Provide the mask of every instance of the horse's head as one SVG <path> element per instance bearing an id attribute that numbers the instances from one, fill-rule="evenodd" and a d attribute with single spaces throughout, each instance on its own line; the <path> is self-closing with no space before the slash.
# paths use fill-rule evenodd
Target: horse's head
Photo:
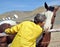
<path id="1" fill-rule="evenodd" d="M 16 21 L 12 21 L 12 20 L 5 20 L 5 21 L 0 22 L 0 33 L 1 33 L 5 31 L 5 29 L 10 28 L 10 27 L 15 25 L 17 24 Z M 5 40 L 5 42 L 3 42 L 8 44 L 11 43 L 15 35 L 9 36 L 6 37 L 5 36 L 2 39 L 4 40 L 1 40 L 4 41 Z M 5 39 L 4 38 L 5 37 Z M 6 40 L 8 40 L 6 41 Z M 1 39 L 1 38 L 0 38 Z M 5 39 L 6 39 L 6 40 Z"/>
<path id="2" fill-rule="evenodd" d="M 44 4 L 46 11 L 44 13 L 46 16 L 47 17 L 46 22 L 44 26 L 45 29 L 49 28 L 49 29 L 53 28 L 54 21 L 55 19 L 56 13 L 59 8 L 60 7 L 56 6 L 58 7 L 48 6 L 46 2 Z"/>

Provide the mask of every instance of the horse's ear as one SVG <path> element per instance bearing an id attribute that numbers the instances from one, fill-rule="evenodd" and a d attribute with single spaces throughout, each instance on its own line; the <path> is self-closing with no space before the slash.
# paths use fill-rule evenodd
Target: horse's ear
<path id="1" fill-rule="evenodd" d="M 46 2 L 45 1 L 44 5 L 47 10 L 48 10 L 48 6 Z"/>

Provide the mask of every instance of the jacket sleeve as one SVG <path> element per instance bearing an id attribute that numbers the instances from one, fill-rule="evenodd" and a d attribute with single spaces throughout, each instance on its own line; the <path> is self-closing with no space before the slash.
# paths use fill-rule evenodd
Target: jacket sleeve
<path id="1" fill-rule="evenodd" d="M 18 32 L 22 26 L 22 24 L 17 24 L 19 25 L 16 25 L 10 28 L 5 29 L 5 33 L 12 34 L 14 34 Z"/>

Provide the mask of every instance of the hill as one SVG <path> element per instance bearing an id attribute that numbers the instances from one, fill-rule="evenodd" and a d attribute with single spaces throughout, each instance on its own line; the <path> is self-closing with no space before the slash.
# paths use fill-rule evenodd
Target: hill
<path id="1" fill-rule="evenodd" d="M 7 12 L 3 14 L 0 14 L 0 20 L 2 20 L 2 18 L 6 18 L 9 17 L 13 18 L 15 14 L 18 16 L 18 19 L 12 19 L 15 20 L 18 22 L 20 22 L 24 20 L 30 20 L 34 18 L 35 14 L 44 12 L 45 10 L 45 8 L 44 7 L 40 7 L 38 8 L 34 9 L 36 10 L 30 11 L 13 11 Z M 57 13 L 56 19 L 55 22 L 56 20 L 55 24 L 60 24 L 59 20 L 60 22 L 60 8 Z"/>

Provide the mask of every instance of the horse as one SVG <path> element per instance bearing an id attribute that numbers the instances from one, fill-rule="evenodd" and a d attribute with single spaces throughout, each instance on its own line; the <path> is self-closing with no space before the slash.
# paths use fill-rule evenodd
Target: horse
<path id="1" fill-rule="evenodd" d="M 38 38 L 37 41 L 37 47 L 48 47 L 48 46 L 50 42 L 51 36 L 51 32 L 48 32 L 48 30 L 53 29 L 54 21 L 55 21 L 56 13 L 59 8 L 60 7 L 56 6 L 58 7 L 48 6 L 46 2 L 44 4 L 46 11 L 41 14 L 43 14 L 47 17 L 46 22 L 44 26 L 44 30 L 47 30 L 42 34 L 42 38 L 40 35 L 41 38 Z"/>
<path id="2" fill-rule="evenodd" d="M 9 28 L 17 24 L 16 21 L 9 20 L 5 20 L 5 21 L 0 22 L 0 33 L 3 33 L 5 29 Z M 9 43 L 10 44 L 11 43 L 15 36 L 16 35 L 11 35 L 13 36 L 0 36 L 0 41 L 1 39 L 0 44 L 0 46 L 3 47 L 7 47 Z"/>

